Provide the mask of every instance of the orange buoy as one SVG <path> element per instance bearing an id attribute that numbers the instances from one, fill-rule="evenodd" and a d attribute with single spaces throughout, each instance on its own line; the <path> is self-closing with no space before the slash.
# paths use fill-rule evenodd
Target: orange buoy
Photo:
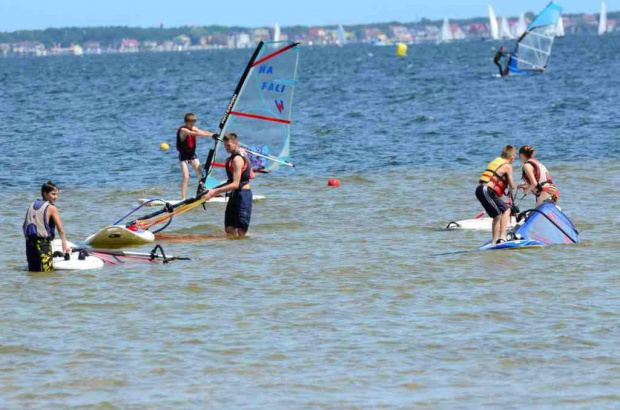
<path id="1" fill-rule="evenodd" d="M 338 179 L 329 179 L 328 184 L 328 186 L 335 187 L 339 187 L 340 185 L 340 183 Z"/>

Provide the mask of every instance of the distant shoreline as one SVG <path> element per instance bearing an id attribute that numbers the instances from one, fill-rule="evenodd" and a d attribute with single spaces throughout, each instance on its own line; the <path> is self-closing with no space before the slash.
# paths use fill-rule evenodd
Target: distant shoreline
<path id="1" fill-rule="evenodd" d="M 297 26 L 252 28 L 233 26 L 194 26 L 146 28 L 120 26 L 51 28 L 43 30 L 19 30 L 11 32 L 0 32 L 0 57 L 98 54 L 116 53 L 194 51 L 203 50 L 249 48 L 261 41 L 272 41 L 276 38 L 296 41 L 308 45 L 338 45 L 342 36 L 349 43 L 362 43 L 384 45 L 400 43 L 412 44 L 438 41 L 442 20 L 421 19 L 420 21 L 405 23 L 396 22 L 350 25 L 343 28 L 344 33 L 339 33 L 338 26 Z M 459 33 L 457 40 L 490 38 L 489 17 L 452 20 L 450 26 Z M 567 35 L 596 33 L 599 14 L 567 14 L 563 16 Z M 607 12 L 610 32 L 618 32 L 620 12 Z M 507 22 L 512 26 L 516 23 L 517 17 L 509 17 Z M 531 11 L 524 15 L 530 20 L 535 16 Z"/>

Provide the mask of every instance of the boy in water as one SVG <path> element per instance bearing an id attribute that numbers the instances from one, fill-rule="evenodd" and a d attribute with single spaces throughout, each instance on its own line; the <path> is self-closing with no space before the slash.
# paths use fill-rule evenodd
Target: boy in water
<path id="1" fill-rule="evenodd" d="M 65 231 L 58 210 L 54 204 L 58 197 L 58 188 L 53 182 L 49 181 L 42 186 L 41 191 L 42 199 L 38 200 L 31 204 L 27 212 L 23 227 L 23 232 L 26 238 L 26 254 L 28 262 L 28 267 L 30 271 L 45 272 L 53 270 L 52 241 L 55 235 L 55 228 L 57 228 L 61 238 L 63 252 L 68 253 L 72 251 L 67 244 Z"/>
<path id="2" fill-rule="evenodd" d="M 187 113 L 184 117 L 185 124 L 178 128 L 176 138 L 176 146 L 179 153 L 179 158 L 182 176 L 181 191 L 181 200 L 185 200 L 187 195 L 187 186 L 189 179 L 189 166 L 191 165 L 200 181 L 201 176 L 201 171 L 200 162 L 196 156 L 196 137 L 212 137 L 218 134 L 216 134 L 198 129 L 195 125 L 197 121 L 197 117 L 192 113 Z"/>
<path id="3" fill-rule="evenodd" d="M 510 196 L 512 199 L 515 188 L 512 172 L 512 165 L 516 156 L 516 149 L 513 145 L 508 145 L 503 148 L 501 155 L 491 162 L 481 176 L 475 194 L 489 216 L 493 218 L 492 229 L 492 243 L 495 244 L 506 242 L 507 230 L 510 221 L 511 209 L 501 198 L 506 195 L 506 189 L 510 187 Z"/>

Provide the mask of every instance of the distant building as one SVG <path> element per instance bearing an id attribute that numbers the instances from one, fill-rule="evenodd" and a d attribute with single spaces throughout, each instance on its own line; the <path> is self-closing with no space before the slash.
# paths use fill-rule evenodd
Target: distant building
<path id="1" fill-rule="evenodd" d="M 252 30 L 252 40 L 254 43 L 258 43 L 261 41 L 270 41 L 270 37 L 271 38 L 269 29 L 261 28 L 257 29 Z"/>
<path id="2" fill-rule="evenodd" d="M 13 53 L 17 54 L 21 56 L 44 56 L 48 54 L 43 44 L 39 42 L 20 42 L 13 45 Z"/>
<path id="3" fill-rule="evenodd" d="M 11 45 L 7 43 L 0 43 L 0 53 L 1 55 L 6 57 L 9 53 L 11 50 Z"/>
<path id="4" fill-rule="evenodd" d="M 98 55 L 102 53 L 102 49 L 100 43 L 98 42 L 91 41 L 89 42 L 84 43 L 83 47 L 86 54 L 96 54 Z"/>
<path id="5" fill-rule="evenodd" d="M 412 34 L 406 27 L 402 26 L 390 26 L 390 30 L 395 41 L 401 43 L 412 43 L 414 39 Z"/>
<path id="6" fill-rule="evenodd" d="M 121 41 L 121 45 L 119 49 L 119 52 L 124 53 L 134 53 L 139 51 L 139 46 L 140 44 L 138 40 L 134 39 L 129 39 L 123 38 Z"/>
<path id="7" fill-rule="evenodd" d="M 177 47 L 177 51 L 183 51 L 187 50 L 190 46 L 191 44 L 191 40 L 189 36 L 185 35 L 179 35 L 173 39 L 173 41 Z"/>
<path id="8" fill-rule="evenodd" d="M 252 44 L 250 35 L 246 33 L 240 33 L 235 36 L 235 48 L 247 48 L 251 47 Z"/>
<path id="9" fill-rule="evenodd" d="M 369 29 L 365 29 L 364 32 L 364 39 L 366 42 L 370 42 L 379 40 L 381 37 L 385 37 L 385 36 L 382 31 L 376 28 L 373 28 Z"/>

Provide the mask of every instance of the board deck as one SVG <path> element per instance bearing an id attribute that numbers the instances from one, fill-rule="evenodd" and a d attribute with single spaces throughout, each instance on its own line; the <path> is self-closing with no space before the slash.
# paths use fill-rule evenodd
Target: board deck
<path id="1" fill-rule="evenodd" d="M 447 224 L 446 229 L 452 230 L 463 229 L 471 230 L 490 231 L 492 230 L 492 218 L 488 217 L 483 217 L 479 218 L 476 218 L 451 222 Z M 516 219 L 512 216 L 508 227 L 509 229 L 513 228 L 516 224 Z"/>
<path id="2" fill-rule="evenodd" d="M 89 255 L 80 261 L 79 257 L 79 253 L 71 253 L 68 260 L 63 256 L 53 258 L 53 266 L 54 270 L 61 270 L 78 271 L 99 269 L 103 267 L 104 261 L 97 257 Z M 52 248 L 53 252 L 62 252 L 62 243 L 60 239 L 54 239 L 52 243 Z M 76 245 L 70 242 L 66 243 L 72 248 L 76 248 Z"/>
<path id="3" fill-rule="evenodd" d="M 510 249 L 514 250 L 518 249 L 539 248 L 546 246 L 543 242 L 538 241 L 534 240 L 515 240 L 493 245 L 492 245 L 490 241 L 480 248 L 480 250 L 495 250 Z"/>
<path id="4" fill-rule="evenodd" d="M 104 248 L 117 248 L 131 246 L 137 246 L 147 244 L 154 242 L 155 238 L 153 233 L 149 231 L 132 231 L 121 225 L 111 225 L 88 237 L 85 242 L 89 246 Z"/>

